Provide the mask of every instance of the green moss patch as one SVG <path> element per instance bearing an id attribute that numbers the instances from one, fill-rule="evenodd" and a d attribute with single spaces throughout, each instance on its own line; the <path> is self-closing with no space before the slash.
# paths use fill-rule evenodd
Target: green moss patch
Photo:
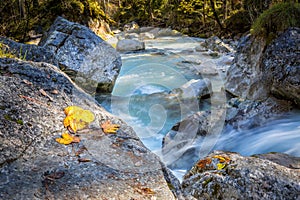
<path id="1" fill-rule="evenodd" d="M 298 3 L 280 3 L 273 6 L 272 7 L 261 14 L 254 23 L 251 28 L 251 33 L 252 35 L 265 37 L 267 41 L 267 43 L 269 43 L 275 38 L 277 34 L 284 31 L 290 27 L 300 27 L 300 4 Z"/>

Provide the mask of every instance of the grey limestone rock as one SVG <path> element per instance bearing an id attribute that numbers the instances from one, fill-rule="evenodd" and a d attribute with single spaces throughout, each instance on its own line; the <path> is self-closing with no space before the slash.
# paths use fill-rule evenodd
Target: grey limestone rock
<path id="1" fill-rule="evenodd" d="M 119 73 L 121 66 L 121 58 L 114 48 L 104 41 L 88 28 L 82 25 L 68 21 L 62 17 L 58 17 L 48 31 L 43 37 L 39 44 L 39 45 L 48 49 L 55 54 L 59 64 L 59 68 L 68 74 L 71 78 L 75 82 L 86 91 L 90 93 L 109 93 L 112 91 L 114 83 Z"/>
<path id="2" fill-rule="evenodd" d="M 227 91 L 236 96 L 253 100 L 257 100 L 261 101 L 266 99 L 271 96 L 291 101 L 295 103 L 299 108 L 300 98 L 300 56 L 299 52 L 300 30 L 299 28 L 290 28 L 275 39 L 271 44 L 267 45 L 264 39 L 254 37 L 249 35 L 243 38 L 242 39 L 238 47 L 236 55 L 231 66 L 227 72 L 225 86 Z"/>
<path id="3" fill-rule="evenodd" d="M 291 108 L 291 103 L 283 100 L 279 100 L 273 97 L 271 97 L 263 101 L 256 101 L 233 98 L 229 100 L 229 106 L 227 110 L 226 117 L 226 124 L 232 126 L 234 129 L 245 130 L 261 126 L 267 122 L 279 116 L 283 113 L 288 112 Z"/>
<path id="4" fill-rule="evenodd" d="M 69 77 L 54 66 L 46 63 L 39 63 L 10 59 L 0 59 L 0 152 L 0 191 L 0 199 L 118 199 L 122 200 L 135 199 L 175 199 L 168 186 L 160 159 L 144 146 L 131 127 L 127 126 L 122 120 L 110 114 L 97 104 L 93 98 L 74 84 Z M 76 133 L 81 140 L 78 144 L 63 145 L 58 143 L 54 139 L 61 137 L 62 132 L 67 131 L 63 124 L 65 116 L 64 108 L 71 105 L 76 105 L 93 112 L 96 118 L 87 128 Z M 109 120 L 113 123 L 119 124 L 120 128 L 116 134 L 105 135 L 100 126 L 105 120 Z"/>
<path id="5" fill-rule="evenodd" d="M 229 45 L 225 43 L 219 38 L 216 35 L 205 40 L 204 42 L 200 43 L 200 46 L 196 47 L 196 51 L 201 51 L 210 50 L 216 52 L 223 53 L 227 53 L 234 52 L 234 49 Z"/>
<path id="6" fill-rule="evenodd" d="M 290 100 L 300 107 L 300 44 L 300 28 L 290 28 L 285 32 L 275 39 L 266 49 L 262 63 L 262 69 L 264 76 L 267 80 L 268 87 L 271 94 L 279 98 Z"/>
<path id="7" fill-rule="evenodd" d="M 262 84 L 261 79 L 261 69 L 260 71 L 261 60 L 265 46 L 265 40 L 258 38 L 254 38 L 248 35 L 241 39 L 236 52 L 235 57 L 232 64 L 228 70 L 226 75 L 225 86 L 226 90 L 232 94 L 241 98 L 246 98 L 256 100 L 262 100 L 266 99 L 269 95 L 267 88 Z"/>
<path id="8" fill-rule="evenodd" d="M 261 159 L 259 156 L 247 157 L 242 156 L 236 153 L 229 152 L 215 151 L 206 157 L 198 161 L 188 173 L 184 177 L 182 184 L 185 196 L 192 196 L 198 199 L 296 199 L 299 197 L 300 187 L 299 181 L 300 169 L 290 168 L 267 159 Z M 278 154 L 284 163 L 283 157 L 287 158 L 287 163 L 291 159 L 299 165 L 299 159 L 286 155 Z M 277 153 L 272 156 L 277 157 Z"/>
<path id="9" fill-rule="evenodd" d="M 182 187 L 186 196 L 191 196 L 197 199 L 295 199 L 295 200 L 299 198 L 300 190 L 300 184 L 299 180 L 300 172 L 299 168 L 287 167 L 279 163 L 274 162 L 265 155 L 263 157 L 265 158 L 258 158 L 261 156 L 245 157 L 235 153 L 229 152 L 215 151 L 206 157 L 198 161 L 189 172 L 185 175 L 182 183 Z M 274 153 L 271 157 L 281 159 L 281 162 L 291 162 L 291 160 L 299 165 L 299 158 L 295 158 L 287 155 Z"/>

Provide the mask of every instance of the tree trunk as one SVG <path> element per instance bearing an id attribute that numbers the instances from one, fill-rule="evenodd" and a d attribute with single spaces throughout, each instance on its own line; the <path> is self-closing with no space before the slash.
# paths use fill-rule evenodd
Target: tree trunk
<path id="1" fill-rule="evenodd" d="M 223 27 L 218 15 L 216 11 L 215 6 L 214 0 L 210 0 L 210 2 L 213 13 L 214 16 L 216 21 L 220 27 L 222 31 L 224 28 L 225 27 Z"/>
<path id="2" fill-rule="evenodd" d="M 26 15 L 25 10 L 25 0 L 19 0 L 19 9 L 20 17 L 21 19 L 25 18 Z"/>

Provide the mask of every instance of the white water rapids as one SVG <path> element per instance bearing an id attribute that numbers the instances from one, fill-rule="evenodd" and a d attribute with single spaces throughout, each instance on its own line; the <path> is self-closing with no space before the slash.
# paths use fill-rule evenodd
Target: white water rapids
<path id="1" fill-rule="evenodd" d="M 103 101 L 102 105 L 116 115 L 124 120 L 134 129 L 145 145 L 157 155 L 161 156 L 162 138 L 172 127 L 175 123 L 186 117 L 194 112 L 211 108 L 204 103 L 199 105 L 197 99 L 188 102 L 184 102 L 177 99 L 167 99 L 162 95 L 156 94 L 160 92 L 168 92 L 175 88 L 178 88 L 187 82 L 192 79 L 207 78 L 211 80 L 214 92 L 220 92 L 223 85 L 223 80 L 226 70 L 229 66 L 232 59 L 232 54 L 224 55 L 218 58 L 213 58 L 206 52 L 196 52 L 195 48 L 203 40 L 198 38 L 178 37 L 168 37 L 164 38 L 146 41 L 146 51 L 135 53 L 122 54 L 122 61 L 123 65 L 112 94 L 112 101 L 108 103 Z M 271 121 L 264 126 L 241 132 L 232 129 L 226 130 L 221 133 L 211 149 L 234 151 L 246 155 L 270 152 L 282 152 L 300 157 L 300 111 L 285 114 L 282 118 Z M 174 172 L 180 180 L 187 169 L 175 169 Z M 227 99 L 219 99 L 218 101 L 221 105 Z M 207 136 L 207 142 L 211 136 Z"/>

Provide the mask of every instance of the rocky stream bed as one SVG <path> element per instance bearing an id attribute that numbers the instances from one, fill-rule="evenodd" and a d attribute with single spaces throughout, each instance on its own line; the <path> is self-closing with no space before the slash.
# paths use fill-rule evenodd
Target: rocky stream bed
<path id="1" fill-rule="evenodd" d="M 125 115 L 118 115 L 112 110 L 119 107 L 108 107 L 110 113 L 96 101 L 97 95 L 113 94 L 109 100 L 119 106 L 122 100 L 117 92 L 122 76 L 121 56 L 117 51 L 87 28 L 78 24 L 70 22 L 60 17 L 44 35 L 39 45 L 26 45 L 1 37 L 0 41 L 4 44 L 3 50 L 16 55 L 20 55 L 20 49 L 26 53 L 20 58 L 0 58 L 0 65 L 0 173 L 0 199 L 156 199 L 160 200 L 179 199 L 298 199 L 300 194 L 300 158 L 296 151 L 289 154 L 275 152 L 245 156 L 232 152 L 218 150 L 214 151 L 213 145 L 206 149 L 196 141 L 210 144 L 209 138 L 222 134 L 229 128 L 241 132 L 261 127 L 293 111 L 297 120 L 299 106 L 300 84 L 300 59 L 299 48 L 300 32 L 299 28 L 291 28 L 268 45 L 261 39 L 248 36 L 243 37 L 238 44 L 225 42 L 217 38 L 204 39 L 194 39 L 197 45 L 174 53 L 174 49 L 179 48 L 170 42 L 168 49 L 157 49 L 151 52 L 152 56 L 159 55 L 163 62 L 167 56 L 173 56 L 176 65 L 187 76 L 176 83 L 160 82 L 157 92 L 145 94 L 141 91 L 150 90 L 139 86 L 137 93 L 131 93 L 130 98 L 144 102 L 148 100 L 164 99 L 173 111 L 178 106 L 185 112 L 161 129 L 165 133 L 158 138 L 163 144 L 159 153 L 149 147 L 141 134 L 149 127 L 138 129 L 130 124 Z M 121 33 L 119 39 L 127 39 L 117 46 L 118 50 L 128 57 L 135 55 L 134 50 L 141 50 L 149 54 L 147 47 L 163 36 L 178 37 L 178 32 L 168 29 L 140 28 Z M 76 132 L 81 142 L 67 145 L 59 144 L 56 140 L 63 132 L 71 130 L 64 127 L 65 108 L 74 104 L 92 112 L 96 119 L 84 129 Z M 170 172 L 183 163 L 187 163 L 190 168 L 180 181 Z M 120 126 L 116 134 L 107 134 L 100 125 L 109 120 Z M 208 59 L 214 59 L 215 69 L 207 68 L 209 62 L 195 59 L 191 56 L 200 54 Z M 152 119 L 159 122 L 164 115 L 166 108 L 158 105 L 151 111 L 162 113 Z M 294 127 L 294 146 L 299 146 L 300 125 Z M 226 80 L 224 84 L 216 84 L 216 73 Z M 183 105 L 198 105 L 197 110 L 193 110 Z M 121 46 L 130 43 L 127 49 Z M 132 105 L 142 106 L 133 101 Z M 143 40 L 146 44 L 138 46 Z M 160 62 L 165 66 L 173 65 Z"/>

